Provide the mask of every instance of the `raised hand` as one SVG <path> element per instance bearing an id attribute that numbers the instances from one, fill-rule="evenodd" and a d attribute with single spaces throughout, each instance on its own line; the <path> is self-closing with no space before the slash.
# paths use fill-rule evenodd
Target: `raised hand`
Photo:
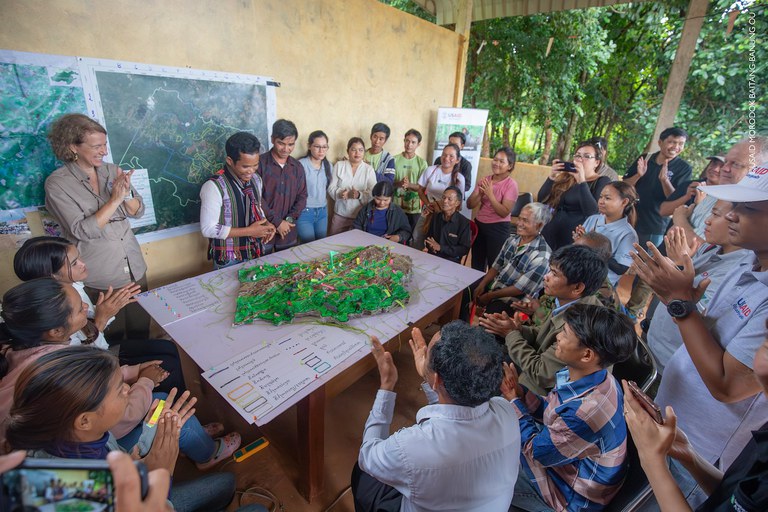
<path id="1" fill-rule="evenodd" d="M 171 412 L 165 412 L 160 417 L 157 424 L 157 432 L 153 441 L 152 446 L 143 460 L 150 470 L 159 469 L 166 469 L 172 476 L 179 451 L 179 432 L 181 427 L 179 424 L 179 417 Z"/>
<path id="2" fill-rule="evenodd" d="M 669 179 L 667 172 L 668 174 L 668 160 L 665 160 L 659 171 L 658 178 L 661 181 L 668 181 Z"/>
<path id="3" fill-rule="evenodd" d="M 514 366 L 504 362 L 502 364 L 504 373 L 504 377 L 500 387 L 501 393 L 504 398 L 510 401 L 520 397 L 523 395 L 523 391 L 518 381 L 518 375 Z"/>
<path id="4" fill-rule="evenodd" d="M 683 269 L 679 270 L 669 258 L 664 257 L 654 245 L 649 242 L 650 254 L 638 244 L 633 244 L 637 252 L 630 253 L 633 260 L 631 270 L 650 286 L 664 304 L 668 304 L 670 300 L 677 299 L 698 302 L 701 298 L 706 288 L 710 284 L 710 279 L 705 279 L 694 288 L 693 283 L 695 274 L 691 258 L 687 254 L 682 256 L 682 263 Z"/>
<path id="5" fill-rule="evenodd" d="M 586 232 L 585 228 L 581 224 L 576 227 L 572 233 L 572 238 L 574 241 L 583 236 Z"/>
<path id="6" fill-rule="evenodd" d="M 411 333 L 412 337 L 408 340 L 412 350 L 414 358 L 414 363 L 418 374 L 422 379 L 426 379 L 427 359 L 427 344 L 419 328 L 413 328 Z"/>
<path id="7" fill-rule="evenodd" d="M 638 158 L 637 163 L 637 173 L 636 171 L 637 176 L 641 177 L 645 175 L 647 171 L 647 162 L 643 156 L 642 156 Z"/>
<path id="8" fill-rule="evenodd" d="M 684 266 L 684 256 L 692 256 L 692 252 L 689 252 L 689 247 L 684 229 L 680 227 L 672 227 L 664 237 L 668 256 L 677 266 Z"/>
<path id="9" fill-rule="evenodd" d="M 191 393 L 188 390 L 183 393 L 177 398 L 177 388 L 172 388 L 165 400 L 165 405 L 162 414 L 171 413 L 178 417 L 178 427 L 181 428 L 188 419 L 193 416 L 195 411 L 194 406 L 197 401 L 196 397 L 191 397 Z"/>
<path id="10" fill-rule="evenodd" d="M 114 480 L 115 490 L 115 512 L 172 512 L 172 508 L 167 501 L 170 484 L 170 475 L 166 469 L 155 469 L 149 472 L 148 477 L 149 490 L 146 497 L 142 502 L 141 495 L 141 483 L 138 471 L 130 456 L 120 451 L 113 451 L 106 456 Z"/>
<path id="11" fill-rule="evenodd" d="M 393 391 L 398 378 L 398 373 L 393 361 L 390 353 L 386 351 L 376 336 L 371 336 L 371 351 L 377 363 L 381 382 L 380 389 L 389 391 Z"/>
<path id="12" fill-rule="evenodd" d="M 504 337 L 511 332 L 520 329 L 520 321 L 510 317 L 506 312 L 499 313 L 485 314 L 481 317 L 479 319 L 480 326 L 484 328 L 489 333 L 503 337 Z"/>
<path id="13" fill-rule="evenodd" d="M 109 320 L 117 314 L 126 305 L 136 301 L 135 295 L 141 292 L 141 287 L 135 283 L 131 283 L 122 288 L 115 290 L 110 286 L 106 292 L 100 292 L 95 307 L 94 318 L 94 322 L 99 330 L 103 332 Z"/>

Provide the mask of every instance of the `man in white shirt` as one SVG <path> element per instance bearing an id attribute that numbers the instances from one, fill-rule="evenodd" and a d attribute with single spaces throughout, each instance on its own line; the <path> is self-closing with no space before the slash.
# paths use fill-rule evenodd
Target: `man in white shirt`
<path id="1" fill-rule="evenodd" d="M 397 371 L 390 356 L 375 337 L 371 337 L 372 352 L 377 362 L 381 379 L 381 385 L 365 427 L 359 457 L 352 476 L 352 489 L 357 511 L 507 511 L 512 498 L 519 467 L 520 447 L 520 432 L 515 410 L 511 403 L 498 395 L 503 375 L 501 347 L 491 335 L 462 321 L 453 321 L 434 336 L 428 348 L 418 328 L 413 330 L 411 344 L 417 371 L 426 382 L 422 385 L 431 403 L 418 411 L 415 425 L 389 434 L 394 408 Z"/>

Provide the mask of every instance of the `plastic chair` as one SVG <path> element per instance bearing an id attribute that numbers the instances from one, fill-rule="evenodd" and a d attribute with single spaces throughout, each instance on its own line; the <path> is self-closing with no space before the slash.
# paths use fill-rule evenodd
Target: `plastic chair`
<path id="1" fill-rule="evenodd" d="M 478 228 L 476 222 L 470 219 L 470 235 L 471 239 L 470 244 L 470 251 L 475 241 L 478 235 Z M 465 265 L 467 259 L 469 255 L 469 252 L 463 256 L 461 260 L 461 265 Z"/>
<path id="2" fill-rule="evenodd" d="M 611 502 L 604 510 L 608 512 L 633 512 L 641 509 L 652 493 L 652 489 L 641 466 L 638 453 L 631 436 L 628 431 L 627 444 L 628 471 L 623 486 Z M 614 365 L 612 372 L 617 379 L 634 380 L 644 392 L 648 393 L 658 376 L 658 369 L 654 358 L 647 344 L 642 338 L 638 337 L 636 350 L 628 360 Z"/>
<path id="3" fill-rule="evenodd" d="M 613 366 L 612 374 L 618 379 L 632 380 L 636 382 L 644 392 L 648 392 L 658 376 L 658 369 L 656 361 L 647 344 L 641 337 L 637 337 L 637 344 L 636 349 L 632 356 L 627 360 Z"/>
<path id="4" fill-rule="evenodd" d="M 516 219 L 520 214 L 523 208 L 527 205 L 533 202 L 533 196 L 531 192 L 526 192 L 519 195 L 510 214 L 512 218 L 511 234 L 516 234 Z"/>

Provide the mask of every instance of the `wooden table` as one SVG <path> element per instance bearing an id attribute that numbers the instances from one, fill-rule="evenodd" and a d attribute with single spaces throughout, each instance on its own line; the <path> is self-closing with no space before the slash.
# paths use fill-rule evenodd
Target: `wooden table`
<path id="1" fill-rule="evenodd" d="M 258 322 L 251 325 L 234 327 L 232 321 L 238 288 L 235 266 L 192 278 L 144 293 L 139 298 L 139 302 L 204 372 L 247 350 L 262 340 L 273 340 L 301 327 L 295 324 L 279 326 Z M 482 277 L 483 273 L 363 232 L 354 230 L 273 254 L 245 265 L 306 261 L 327 255 L 330 250 L 343 252 L 357 246 L 390 245 L 396 252 L 411 256 L 414 263 L 413 276 L 409 287 L 411 298 L 406 308 L 369 317 L 351 319 L 348 324 L 388 342 L 402 335 L 408 336 L 413 326 L 424 327 L 432 322 L 444 323 L 458 317 L 462 292 L 469 285 Z M 322 492 L 323 486 L 325 402 L 355 382 L 376 365 L 366 345 L 362 344 L 360 350 L 261 418 L 255 423 L 263 425 L 295 404 L 297 409 L 300 476 L 298 489 L 310 501 Z M 327 326 L 331 331 L 339 328 Z"/>

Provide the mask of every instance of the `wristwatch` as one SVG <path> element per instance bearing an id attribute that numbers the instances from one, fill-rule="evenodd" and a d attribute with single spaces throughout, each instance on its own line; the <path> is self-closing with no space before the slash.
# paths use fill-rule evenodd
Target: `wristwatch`
<path id="1" fill-rule="evenodd" d="M 292 216 L 287 216 L 286 218 L 285 216 L 285 221 L 292 224 L 294 223 L 294 220 Z"/>
<path id="2" fill-rule="evenodd" d="M 673 318 L 680 319 L 687 317 L 692 312 L 696 311 L 696 304 L 690 301 L 675 299 L 669 302 L 667 306 L 667 311 Z"/>

